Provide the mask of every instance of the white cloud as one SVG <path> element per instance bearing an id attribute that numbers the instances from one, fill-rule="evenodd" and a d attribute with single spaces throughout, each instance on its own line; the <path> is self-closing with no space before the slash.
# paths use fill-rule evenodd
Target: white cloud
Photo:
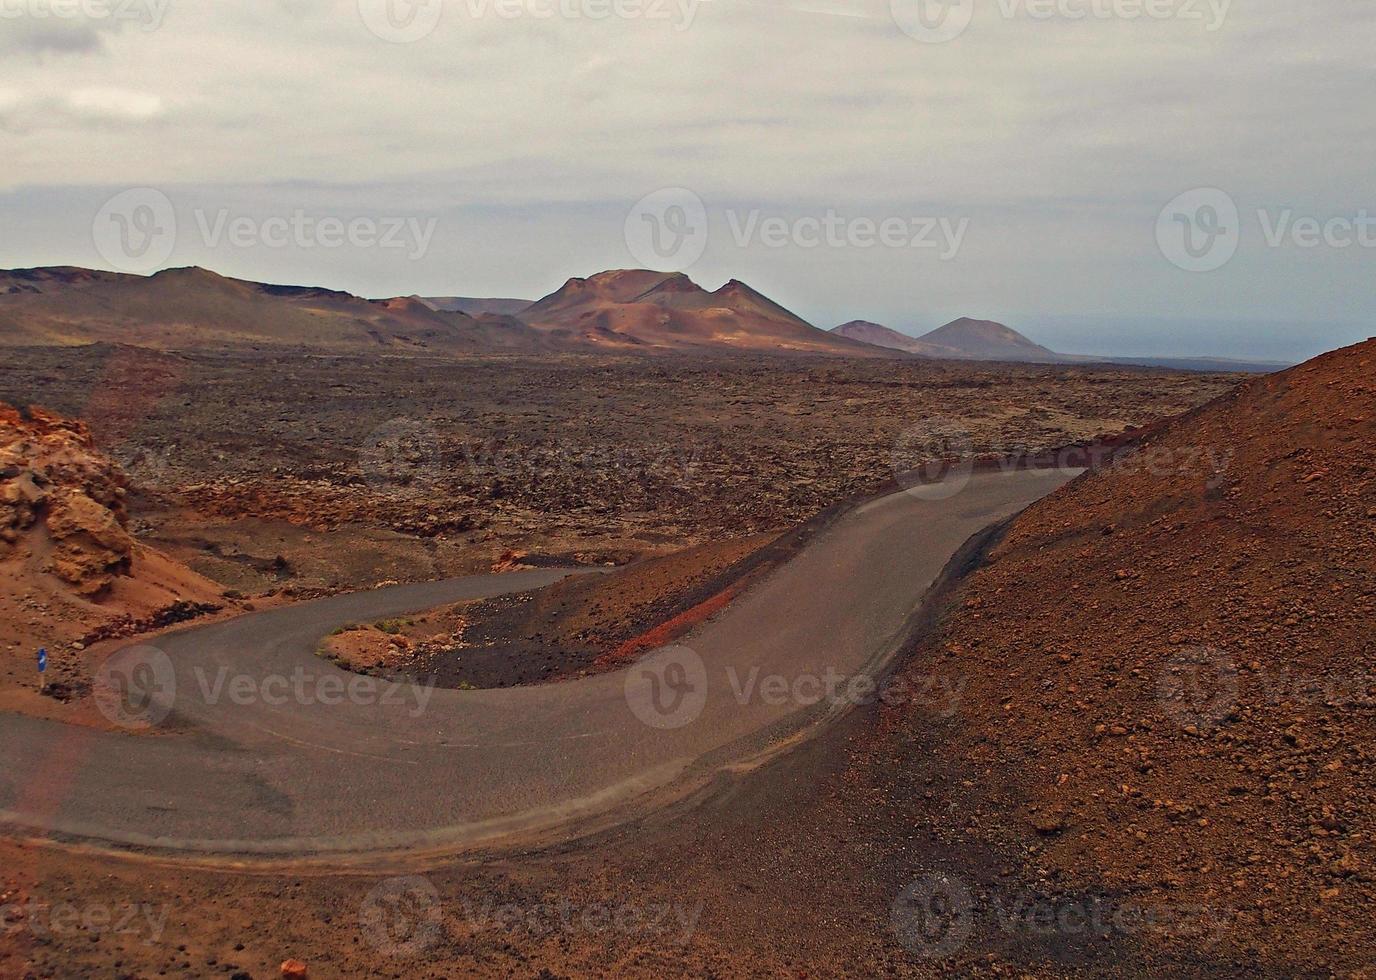
<path id="1" fill-rule="evenodd" d="M 795 0 L 809 8 L 864 16 L 820 16 L 768 0 L 703 3 L 682 31 L 673 0 L 627 6 L 665 12 L 669 19 L 474 16 L 472 11 L 510 9 L 494 0 L 448 0 L 434 34 L 412 44 L 386 44 L 365 30 L 355 0 L 250 0 L 234 5 L 188 0 L 175 6 L 158 30 L 111 33 L 101 54 L 8 64 L 7 82 L 29 92 L 70 91 L 66 110 L 97 122 L 155 119 L 174 104 L 195 103 L 195 115 L 179 119 L 178 154 L 159 153 L 139 130 L 71 132 L 53 161 L 17 178 L 79 183 L 118 181 L 223 181 L 440 182 L 497 203 L 620 198 L 640 185 L 686 184 L 706 195 L 818 200 L 923 198 L 1007 204 L 1178 192 L 1182 173 L 1222 174 L 1245 187 L 1293 182 L 1321 158 L 1334 186 L 1364 173 L 1376 148 L 1376 127 L 1354 125 L 1353 108 L 1369 102 L 1366 42 L 1376 17 L 1357 8 L 1299 15 L 1287 0 L 1237 3 L 1219 32 L 1190 21 L 1006 21 L 990 3 L 964 35 L 945 45 L 918 44 L 895 28 L 887 0 Z"/>
<path id="2" fill-rule="evenodd" d="M 154 94 L 111 88 L 83 88 L 71 92 L 66 99 L 66 106 L 75 114 L 94 119 L 130 120 L 137 121 L 151 119 L 162 114 L 164 107 L 162 98 Z"/>

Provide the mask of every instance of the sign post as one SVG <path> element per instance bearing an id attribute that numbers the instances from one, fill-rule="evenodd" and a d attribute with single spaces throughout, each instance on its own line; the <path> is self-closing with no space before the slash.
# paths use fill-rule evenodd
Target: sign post
<path id="1" fill-rule="evenodd" d="M 48 656 L 46 648 L 40 648 L 37 657 L 37 668 L 40 675 L 40 694 L 46 691 L 46 671 L 48 663 Z"/>

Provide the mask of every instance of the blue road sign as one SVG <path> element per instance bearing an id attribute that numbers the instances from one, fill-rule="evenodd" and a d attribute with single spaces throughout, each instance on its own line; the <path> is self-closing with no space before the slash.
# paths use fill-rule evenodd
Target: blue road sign
<path id="1" fill-rule="evenodd" d="M 38 670 L 41 674 L 46 671 L 48 660 L 47 652 L 45 648 L 41 648 L 38 652 Z"/>

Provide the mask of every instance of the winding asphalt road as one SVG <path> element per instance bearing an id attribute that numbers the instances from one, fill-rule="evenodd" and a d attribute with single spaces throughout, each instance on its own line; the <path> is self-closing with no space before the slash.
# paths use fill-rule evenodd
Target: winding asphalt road
<path id="1" fill-rule="evenodd" d="M 948 485 L 897 493 L 854 508 L 824 530 L 795 557 L 682 642 L 620 672 L 543 686 L 479 692 L 395 687 L 340 671 L 314 655 L 319 639 L 341 624 L 395 616 L 458 600 L 523 591 L 554 581 L 567 572 L 538 570 L 387 588 L 284 607 L 159 637 L 155 647 L 128 647 L 112 660 L 110 710 L 144 731 L 99 731 L 12 714 L 0 714 L 0 824 L 20 835 L 220 856 L 292 857 L 467 846 L 607 816 L 767 751 L 871 694 L 866 678 L 879 676 L 902 642 L 905 624 L 949 559 L 972 535 L 1055 489 L 1073 475 L 1055 470 L 979 473 L 957 492 Z M 950 697 L 940 684 L 912 696 Z"/>

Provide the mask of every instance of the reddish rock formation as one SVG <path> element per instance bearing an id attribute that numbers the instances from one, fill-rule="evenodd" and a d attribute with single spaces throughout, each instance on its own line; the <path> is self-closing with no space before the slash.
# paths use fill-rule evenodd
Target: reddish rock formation
<path id="1" fill-rule="evenodd" d="M 130 574 L 135 544 L 126 528 L 125 479 L 116 465 L 97 451 L 87 425 L 34 408 L 25 413 L 0 404 L 0 559 L 25 552 L 41 561 L 43 570 L 57 575 L 82 595 L 94 597 L 107 593 L 115 577 Z"/>

